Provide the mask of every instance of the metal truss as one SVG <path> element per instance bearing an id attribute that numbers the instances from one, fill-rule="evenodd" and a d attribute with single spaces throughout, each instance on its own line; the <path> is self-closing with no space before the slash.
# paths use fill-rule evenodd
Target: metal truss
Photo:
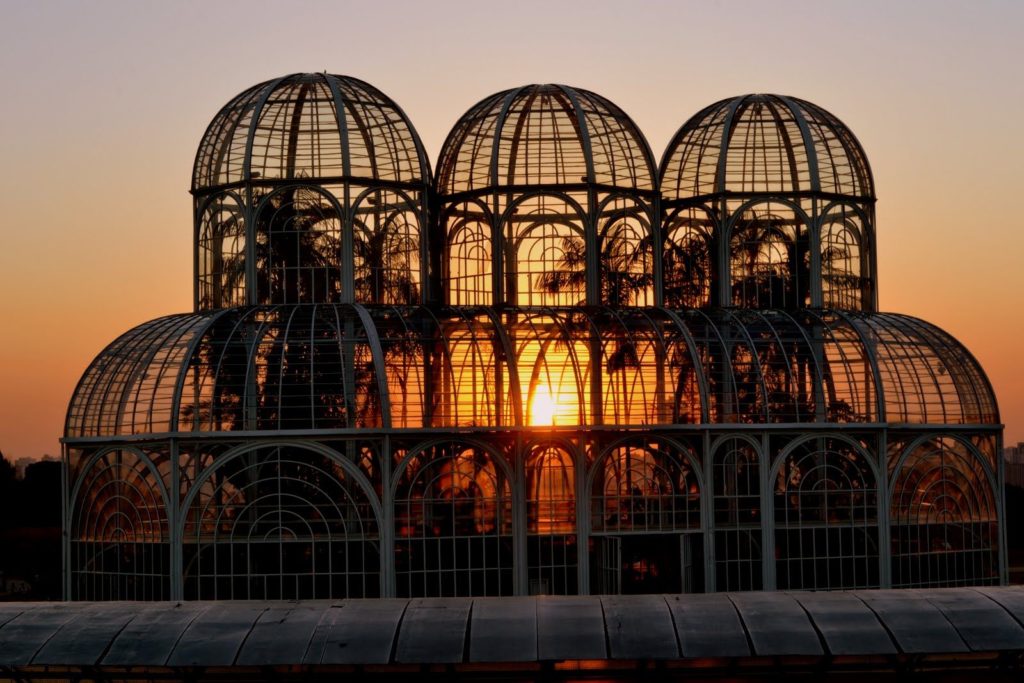
<path id="1" fill-rule="evenodd" d="M 877 312 L 874 188 L 866 156 L 851 132 L 829 112 L 799 99 L 755 94 L 714 103 L 684 124 L 657 167 L 643 134 L 620 108 L 595 93 L 559 85 L 526 86 L 484 98 L 458 121 L 442 148 L 435 182 L 421 142 L 401 108 L 370 85 L 341 75 L 296 74 L 254 86 L 226 104 L 205 133 L 194 164 L 195 312 L 156 319 L 119 336 L 86 370 L 70 402 L 65 431 L 66 594 L 71 599 L 264 599 L 677 592 L 966 585 L 1006 580 L 999 414 L 992 388 L 976 360 L 950 334 L 910 316 Z"/>

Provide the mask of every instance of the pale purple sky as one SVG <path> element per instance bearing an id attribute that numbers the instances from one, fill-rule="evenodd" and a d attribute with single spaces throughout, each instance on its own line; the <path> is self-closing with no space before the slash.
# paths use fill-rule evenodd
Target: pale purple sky
<path id="1" fill-rule="evenodd" d="M 450 126 L 467 108 L 490 93 L 531 82 L 561 82 L 600 92 L 628 112 L 647 135 L 657 158 L 682 121 L 713 100 L 748 92 L 787 93 L 820 104 L 847 123 L 865 146 L 876 178 L 881 307 L 927 319 L 957 336 L 978 356 L 997 389 L 1009 443 L 1024 439 L 1024 373 L 1021 369 L 1024 220 L 1018 211 L 1024 178 L 1024 75 L 1024 2 L 558 2 L 191 2 L 49 2 L 0 0 L 0 237 L 0 449 L 11 458 L 56 453 L 67 401 L 84 366 L 110 341 L 135 323 L 191 308 L 191 205 L 187 191 L 195 147 L 209 120 L 228 99 L 252 84 L 290 72 L 324 70 L 368 80 L 400 103 L 419 131 L 433 160 Z"/>

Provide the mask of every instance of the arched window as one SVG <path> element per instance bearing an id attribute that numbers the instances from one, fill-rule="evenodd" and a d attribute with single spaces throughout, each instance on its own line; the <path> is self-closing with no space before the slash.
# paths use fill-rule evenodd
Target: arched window
<path id="1" fill-rule="evenodd" d="M 394 192 L 376 191 L 362 200 L 354 211 L 353 248 L 355 301 L 362 303 L 406 305 L 421 303 L 422 297 L 420 242 L 421 238 L 416 206 L 403 195 Z"/>
<path id="2" fill-rule="evenodd" d="M 399 597 L 512 595 L 512 510 L 510 481 L 491 454 L 480 448 L 457 443 L 447 443 L 428 448 L 408 458 L 400 471 L 395 496 L 395 562 Z"/>
<path id="3" fill-rule="evenodd" d="M 762 309 L 789 309 L 809 305 L 809 254 L 806 228 L 792 209 L 784 205 L 762 204 L 745 210 L 735 219 L 729 241 L 729 255 L 731 271 L 732 305 L 740 307 Z"/>
<path id="4" fill-rule="evenodd" d="M 823 394 L 827 421 L 840 423 L 877 421 L 878 404 L 871 358 L 858 331 L 848 319 L 834 314 L 826 314 L 819 318 L 810 318 L 814 323 L 807 328 L 814 337 L 813 342 L 820 347 L 821 368 L 823 384 Z"/>
<path id="5" fill-rule="evenodd" d="M 892 563 L 892 582 L 894 587 L 924 586 L 934 587 L 999 583 L 998 554 L 998 530 L 995 495 L 982 462 L 974 452 L 961 442 L 946 437 L 918 445 L 906 457 L 892 482 L 891 515 L 893 552 Z"/>
<path id="6" fill-rule="evenodd" d="M 224 460 L 200 482 L 188 508 L 183 540 L 186 599 L 223 600 L 279 600 L 378 597 L 380 593 L 380 553 L 378 524 L 371 502 L 372 495 L 339 460 L 298 446 L 261 448 Z"/>
<path id="7" fill-rule="evenodd" d="M 341 309 L 330 306 L 298 306 L 269 309 L 252 309 L 228 332 L 221 327 L 220 344 L 205 338 L 198 348 L 196 374 L 214 394 L 212 419 L 222 423 L 228 417 L 233 428 L 282 429 L 332 429 L 361 426 L 380 426 L 383 421 L 379 374 L 363 325 L 351 309 Z"/>
<path id="8" fill-rule="evenodd" d="M 463 205 L 453 213 L 453 225 L 448 240 L 448 270 L 446 284 L 448 304 L 458 306 L 481 306 L 493 304 L 493 290 L 492 232 L 490 226 L 477 211 L 475 216 L 471 210 L 474 205 Z"/>
<path id="9" fill-rule="evenodd" d="M 666 353 L 669 379 L 674 378 L 675 384 L 675 390 L 674 399 L 671 404 L 673 411 L 670 417 L 672 422 L 683 424 L 699 424 L 703 419 L 701 410 L 702 398 L 698 374 L 702 369 L 694 365 L 692 354 L 688 343 L 683 339 L 670 345 Z"/>
<path id="10" fill-rule="evenodd" d="M 134 450 L 120 449 L 101 454 L 78 478 L 82 483 L 73 502 L 70 534 L 71 600 L 169 600 L 170 551 L 166 501 L 162 492 L 160 480 L 153 471 L 155 465 Z"/>
<path id="11" fill-rule="evenodd" d="M 604 593 L 662 593 L 702 591 L 704 587 L 704 560 L 700 497 L 701 487 L 692 455 L 685 447 L 648 439 L 635 438 L 608 451 L 597 464 L 590 493 L 591 528 L 594 539 L 592 559 L 597 581 L 591 590 Z"/>
<path id="12" fill-rule="evenodd" d="M 391 422 L 394 427 L 422 428 L 427 425 L 429 414 L 427 407 L 430 399 L 428 395 L 427 359 L 431 349 L 436 342 L 436 328 L 432 320 L 422 321 L 418 325 L 410 324 L 410 320 L 390 310 L 375 312 L 375 323 L 380 340 L 391 411 Z"/>
<path id="13" fill-rule="evenodd" d="M 514 413 L 508 393 L 511 389 L 510 371 L 503 353 L 498 331 L 486 316 L 468 317 L 462 319 L 446 321 L 441 326 L 440 348 L 432 367 L 431 382 L 434 389 L 431 406 L 433 426 L 494 427 L 504 424 L 515 424 Z M 504 384 L 506 391 L 505 395 L 498 393 Z"/>
<path id="14" fill-rule="evenodd" d="M 198 248 L 199 310 L 246 305 L 246 232 L 244 210 L 233 195 L 220 195 L 205 205 L 199 220 Z"/>
<path id="15" fill-rule="evenodd" d="M 562 223 L 537 223 L 525 232 L 518 241 L 515 256 L 515 270 L 510 273 L 509 283 L 516 293 L 515 301 L 518 306 L 574 306 L 586 302 L 586 249 L 582 234 L 573 226 Z"/>
<path id="16" fill-rule="evenodd" d="M 664 423 L 670 419 L 670 406 L 666 391 L 666 381 L 664 363 L 666 338 L 671 334 L 671 326 L 655 324 L 651 319 L 625 311 L 604 312 L 594 314 L 593 323 L 601 332 L 602 422 L 607 425 L 631 425 Z"/>
<path id="17" fill-rule="evenodd" d="M 591 528 L 593 532 L 656 532 L 700 529 L 700 485 L 689 453 L 657 442 L 648 443 L 639 441 L 615 448 L 604 459 L 594 485 Z"/>
<path id="18" fill-rule="evenodd" d="M 732 373 L 731 381 L 722 382 L 727 393 L 734 386 L 733 395 L 723 394 L 720 399 L 732 409 L 729 421 L 751 424 L 765 422 L 767 418 L 765 389 L 759 359 L 749 342 L 736 340 L 738 330 L 734 326 L 730 331 L 727 347 L 729 351 L 729 367 Z"/>
<path id="19" fill-rule="evenodd" d="M 575 469 L 572 457 L 565 449 L 555 445 L 544 445 L 533 448 L 526 463 L 527 491 L 527 550 L 530 594 L 578 594 L 578 550 L 576 540 L 576 492 Z"/>
<path id="20" fill-rule="evenodd" d="M 757 413 L 747 413 L 752 422 L 761 421 L 787 423 L 813 421 L 818 414 L 820 383 L 819 351 L 810 341 L 803 326 L 787 314 L 771 311 L 733 311 L 731 315 L 750 342 L 752 364 L 749 368 L 753 373 L 747 380 L 758 385 L 755 395 L 763 394 L 763 404 L 759 405 Z M 733 365 L 739 371 L 746 371 L 748 367 L 738 361 Z"/>
<path id="21" fill-rule="evenodd" d="M 877 485 L 874 473 L 862 451 L 839 439 L 818 438 L 807 441 L 790 452 L 783 462 L 778 463 L 775 485 L 776 555 L 777 588 L 787 590 L 825 590 L 878 587 L 880 583 L 878 538 Z"/>
<path id="22" fill-rule="evenodd" d="M 535 315 L 527 318 L 510 330 L 516 350 L 516 360 L 526 423 L 535 426 L 585 425 L 590 418 L 590 357 L 593 337 L 588 333 L 581 334 L 580 330 L 587 330 L 587 317 L 580 315 L 572 314 L 564 316 Z"/>
<path id="23" fill-rule="evenodd" d="M 671 308 L 701 308 L 711 305 L 713 275 L 714 271 L 712 241 L 715 226 L 707 213 L 697 209 L 685 209 L 676 214 L 666 222 L 666 245 L 662 263 L 665 306 Z"/>
<path id="24" fill-rule="evenodd" d="M 604 221 L 599 234 L 600 303 L 617 308 L 628 306 L 649 306 L 654 304 L 654 267 L 650 226 L 634 202 L 623 199 L 615 199 L 603 208 Z"/>
<path id="25" fill-rule="evenodd" d="M 859 216 L 850 209 L 841 208 L 830 213 L 823 221 L 820 235 L 821 249 L 821 269 L 823 304 L 827 308 L 851 310 L 864 310 L 870 307 L 870 282 L 863 259 L 863 230 Z"/>
<path id="26" fill-rule="evenodd" d="M 506 245 L 511 250 L 506 262 L 506 301 L 516 305 L 529 307 L 548 306 L 574 306 L 587 302 L 586 269 L 587 251 L 583 220 L 575 207 L 561 197 L 538 195 L 529 197 L 513 207 L 506 217 Z"/>
<path id="27" fill-rule="evenodd" d="M 265 200 L 256 217 L 256 248 L 257 292 L 259 303 L 270 304 L 321 303 L 341 301 L 341 237 L 343 218 L 327 194 L 315 187 L 291 186 L 274 193 Z"/>
<path id="28" fill-rule="evenodd" d="M 715 555 L 715 586 L 718 591 L 760 590 L 762 586 L 762 558 L 761 543 L 762 511 L 760 489 L 760 457 L 756 448 L 746 440 L 738 438 L 727 438 L 715 448 L 712 461 L 714 549 Z"/>

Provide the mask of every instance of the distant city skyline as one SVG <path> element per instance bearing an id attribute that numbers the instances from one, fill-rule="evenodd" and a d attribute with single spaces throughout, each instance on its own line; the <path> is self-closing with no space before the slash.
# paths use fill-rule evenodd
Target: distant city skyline
<path id="1" fill-rule="evenodd" d="M 155 5 L 3 2 L 0 6 L 0 61 L 8 75 L 0 124 L 0 200 L 4 208 L 0 270 L 5 333 L 0 342 L 0 448 L 10 461 L 58 453 L 66 404 L 83 370 L 116 333 L 159 315 L 192 310 L 192 220 L 188 186 L 195 148 L 210 118 L 232 94 L 254 83 L 295 71 L 328 70 L 373 82 L 401 105 L 424 140 L 432 164 L 450 127 L 473 104 L 498 89 L 534 82 L 563 82 L 598 91 L 623 108 L 646 134 L 657 158 L 681 123 L 712 101 L 747 92 L 781 92 L 817 102 L 850 125 L 871 160 L 877 191 L 880 309 L 918 316 L 945 329 L 975 354 L 996 388 L 1008 446 L 1024 439 L 1024 383 L 1017 356 L 1024 323 L 1017 314 L 1024 278 L 1018 256 L 1024 243 L 1021 220 L 1004 205 L 1017 196 L 1024 173 L 1024 141 L 1015 119 L 1024 102 L 1018 71 L 1023 59 L 1024 6 L 1008 2 L 916 4 L 787 2 L 751 6 L 660 3 L 561 3 L 402 5 L 368 9 L 361 5 L 242 3 Z"/>

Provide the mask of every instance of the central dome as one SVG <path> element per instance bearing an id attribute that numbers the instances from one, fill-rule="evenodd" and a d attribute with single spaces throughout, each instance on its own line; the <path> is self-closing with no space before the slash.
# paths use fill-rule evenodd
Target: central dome
<path id="1" fill-rule="evenodd" d="M 654 303 L 655 261 L 652 248 L 652 229 L 656 176 L 652 153 L 642 133 L 622 110 L 599 95 L 580 89 L 548 84 L 527 86 L 494 94 L 473 107 L 458 121 L 443 146 L 438 167 L 438 182 L 446 257 L 442 275 L 448 303 L 456 305 L 504 304 L 529 307 L 590 305 L 647 305 Z"/>
<path id="2" fill-rule="evenodd" d="M 626 188 L 653 190 L 655 176 L 653 158 L 643 135 L 629 117 L 617 106 L 595 93 L 562 85 L 543 84 L 526 86 L 497 93 L 483 100 L 467 112 L 454 127 L 443 147 L 438 170 L 438 187 L 441 194 L 469 192 L 490 187 L 598 184 Z"/>

